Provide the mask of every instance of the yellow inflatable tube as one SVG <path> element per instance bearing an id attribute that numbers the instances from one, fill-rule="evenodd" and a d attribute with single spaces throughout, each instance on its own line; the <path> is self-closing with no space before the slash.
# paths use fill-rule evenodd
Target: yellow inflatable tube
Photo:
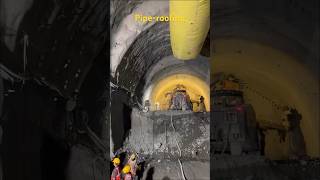
<path id="1" fill-rule="evenodd" d="M 210 0 L 170 0 L 170 34 L 172 50 L 175 57 L 182 60 L 188 60 L 196 58 L 200 52 L 210 27 Z"/>

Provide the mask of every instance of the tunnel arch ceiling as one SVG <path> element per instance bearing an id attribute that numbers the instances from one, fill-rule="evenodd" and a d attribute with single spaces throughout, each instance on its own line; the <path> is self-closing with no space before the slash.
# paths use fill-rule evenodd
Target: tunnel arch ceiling
<path id="1" fill-rule="evenodd" d="M 271 99 L 280 104 L 296 107 L 303 117 L 301 125 L 305 138 L 308 156 L 319 156 L 319 123 L 319 91 L 318 79 L 302 61 L 282 51 L 263 44 L 248 40 L 233 38 L 221 38 L 214 41 L 215 54 L 211 66 L 211 73 L 216 73 L 221 72 L 233 74 L 244 82 L 249 87 L 244 90 L 246 96 L 246 100 L 254 106 L 257 115 L 257 119 L 263 120 L 280 121 L 280 112 L 274 108 L 264 97 Z M 279 158 L 285 155 L 285 152 L 281 153 L 269 152 L 272 157 Z M 276 149 L 283 152 L 283 146 L 279 145 Z"/>
<path id="2" fill-rule="evenodd" d="M 133 94 L 142 97 L 141 91 L 144 87 L 146 79 L 147 79 L 149 70 L 159 62 L 163 62 L 163 64 L 171 64 L 163 60 L 173 55 L 171 48 L 170 39 L 169 23 L 163 22 L 156 23 L 146 30 L 140 33 L 139 35 L 127 50 L 116 69 L 115 73 L 115 77 L 112 78 L 112 81 L 122 88 L 126 89 Z M 209 39 L 209 35 L 208 35 L 200 54 L 195 60 L 188 60 L 191 61 L 195 61 L 199 58 L 209 56 L 208 52 L 210 48 Z M 174 61 L 179 61 L 181 60 L 174 59 Z M 189 62 L 185 62 L 186 65 Z M 183 62 L 181 65 L 183 66 Z"/>
<path id="3" fill-rule="evenodd" d="M 111 32 L 112 36 L 111 41 L 111 60 L 110 64 L 111 74 L 113 77 L 116 76 L 116 71 L 123 58 L 129 49 L 140 36 L 144 32 L 156 23 L 154 21 L 146 23 L 140 22 L 134 20 L 134 14 L 142 14 L 148 16 L 164 16 L 169 14 L 169 3 L 166 1 L 155 1 L 123 0 L 120 1 L 116 0 L 111 0 Z"/>
<path id="4" fill-rule="evenodd" d="M 159 61 L 164 57 L 172 55 L 172 53 L 170 45 L 169 28 L 167 23 L 155 23 L 152 27 L 145 31 L 140 34 L 126 52 L 120 62 L 116 69 L 115 78 L 116 82 L 119 86 L 124 87 L 133 93 L 138 85 L 140 80 L 144 75 L 151 67 L 154 64 Z"/>
<path id="5" fill-rule="evenodd" d="M 154 29 L 157 24 L 163 24 L 167 26 L 166 32 L 167 30 L 169 34 L 169 22 L 159 22 L 155 21 L 147 22 L 142 22 L 135 20 L 135 15 L 141 15 L 154 17 L 159 16 L 169 16 L 169 0 L 160 1 L 156 0 L 123 0 L 119 1 L 115 0 L 111 0 L 111 48 L 111 61 L 110 66 L 111 74 L 113 77 L 117 76 L 117 70 L 123 59 L 124 59 L 125 55 L 138 39 L 142 37 L 141 34 L 143 34 L 150 29 Z M 205 56 L 210 57 L 210 30 L 204 42 L 200 53 Z M 163 33 L 159 32 L 159 35 L 154 35 L 160 37 L 161 37 Z M 163 40 L 166 41 L 167 37 Z M 171 52 L 171 46 L 169 43 L 170 47 Z M 152 41 L 153 39 L 148 40 Z"/>

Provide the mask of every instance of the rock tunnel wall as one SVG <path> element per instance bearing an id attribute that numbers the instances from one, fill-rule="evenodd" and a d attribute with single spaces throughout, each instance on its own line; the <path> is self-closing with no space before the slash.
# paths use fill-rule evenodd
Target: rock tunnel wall
<path id="1" fill-rule="evenodd" d="M 83 0 L 75 2 L 64 1 L 14 0 L 5 0 L 0 2 L 0 53 L 1 55 L 0 60 L 1 64 L 14 73 L 27 79 L 35 79 L 43 84 L 60 93 L 62 97 L 69 98 L 73 97 L 74 93 L 78 93 L 81 86 L 92 66 L 95 59 L 101 51 L 106 51 L 109 39 L 108 34 L 109 34 L 108 21 L 109 10 L 107 1 L 99 1 Z"/>
<path id="2" fill-rule="evenodd" d="M 251 0 L 242 1 L 234 0 L 227 1 L 217 1 L 213 7 L 214 17 L 210 19 L 214 29 L 213 46 L 213 57 L 211 65 L 211 73 L 223 72 L 234 74 L 246 84 L 245 94 L 247 101 L 253 105 L 257 112 L 257 118 L 262 120 L 267 119 L 274 122 L 279 122 L 279 113 L 277 108 L 272 107 L 275 101 L 281 104 L 295 106 L 303 115 L 301 126 L 305 136 L 308 155 L 313 156 L 319 156 L 319 95 L 319 53 L 314 49 L 319 49 L 319 18 L 316 8 L 317 1 L 312 0 L 302 1 L 297 0 L 273 1 L 264 1 L 258 2 Z M 270 135 L 275 133 L 270 133 L 267 136 L 267 149 L 271 149 L 269 155 L 276 159 L 286 158 L 286 148 L 287 144 L 279 143 L 278 136 Z M 249 42 L 247 48 L 249 49 L 245 50 L 246 45 L 235 42 Z M 259 51 L 261 45 L 268 49 Z M 275 54 L 282 54 L 283 56 L 276 57 Z M 245 57 L 245 54 L 252 54 Z M 225 48 L 221 48 L 222 43 Z"/>
<path id="3" fill-rule="evenodd" d="M 234 40 L 215 40 L 215 46 L 216 53 L 214 63 L 212 63 L 212 69 L 217 73 L 218 71 L 231 73 L 241 80 L 244 85 L 243 89 L 246 102 L 252 104 L 256 112 L 258 121 L 267 121 L 276 124 L 281 122 L 281 117 L 282 113 L 281 107 L 288 105 L 296 107 L 302 115 L 301 127 L 304 134 L 307 145 L 307 151 L 309 155 L 316 156 L 318 145 L 318 119 L 319 110 L 317 110 L 319 97 L 318 90 L 319 85 L 316 80 L 311 74 L 305 66 L 290 56 L 282 52 L 267 46 L 257 44 L 253 42 L 233 39 Z M 266 142 L 267 154 L 274 159 L 278 159 L 287 158 L 287 153 L 286 146 L 289 144 L 281 143 L 276 133 L 268 133 Z M 254 47 L 254 51 L 250 50 Z"/>
<path id="4" fill-rule="evenodd" d="M 151 66 L 155 63 L 159 61 L 164 57 L 171 56 L 172 52 L 170 48 L 169 29 L 169 25 L 166 23 L 157 23 L 148 30 L 140 34 L 139 36 L 133 44 L 127 51 L 117 69 L 116 74 L 116 82 L 119 86 L 124 87 L 129 90 L 133 92 L 143 76 Z"/>
<path id="5" fill-rule="evenodd" d="M 111 44 L 112 45 L 111 52 L 111 61 L 110 65 L 112 76 L 115 76 L 116 70 L 121 61 L 125 59 L 125 55 L 130 47 L 134 46 L 134 42 L 138 39 L 144 39 L 144 43 L 149 43 L 156 42 L 156 44 L 161 43 L 156 41 L 158 40 L 153 38 L 149 39 L 149 35 L 145 38 L 141 38 L 141 34 L 150 31 L 147 29 L 154 29 L 154 24 L 164 24 L 168 25 L 168 23 L 158 23 L 152 22 L 144 23 L 134 20 L 134 14 L 140 14 L 153 16 L 158 15 L 168 15 L 168 7 L 169 3 L 166 1 L 144 1 L 144 2 L 137 0 L 124 0 L 120 1 L 116 0 L 113 0 L 111 4 L 111 12 L 114 12 L 114 14 L 111 18 L 111 31 L 112 35 Z M 162 42 L 166 41 L 166 37 L 163 37 L 162 29 L 159 29 L 155 32 L 159 34 L 154 37 L 159 37 L 164 38 Z M 149 45 L 145 48 L 141 47 L 140 50 L 149 50 L 151 46 L 153 50 L 157 47 Z M 137 60 L 142 56 L 138 55 Z"/>
<path id="6" fill-rule="evenodd" d="M 140 153 L 146 155 L 151 155 L 152 157 L 167 158 L 179 158 L 179 148 L 181 149 L 181 157 L 186 159 L 209 160 L 209 152 L 210 148 L 209 144 L 210 132 L 209 125 L 210 127 L 210 113 L 204 113 L 183 112 L 173 111 L 163 111 L 143 113 L 137 110 L 133 110 L 132 117 L 132 128 L 129 136 L 126 141 L 126 146 L 131 148 Z M 176 140 L 178 141 L 179 147 L 177 146 Z M 172 115 L 172 124 L 171 121 L 171 113 Z"/>

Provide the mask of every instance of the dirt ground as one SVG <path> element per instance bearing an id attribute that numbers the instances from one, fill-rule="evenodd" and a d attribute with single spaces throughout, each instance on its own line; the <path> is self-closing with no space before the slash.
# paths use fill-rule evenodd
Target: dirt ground
<path id="1" fill-rule="evenodd" d="M 142 180 L 151 180 L 149 179 L 158 180 L 183 180 L 180 166 L 178 160 L 153 160 L 148 164 L 146 169 L 144 172 Z M 186 179 L 191 180 L 209 180 L 210 178 L 210 161 L 184 161 L 182 160 L 181 162 Z"/>

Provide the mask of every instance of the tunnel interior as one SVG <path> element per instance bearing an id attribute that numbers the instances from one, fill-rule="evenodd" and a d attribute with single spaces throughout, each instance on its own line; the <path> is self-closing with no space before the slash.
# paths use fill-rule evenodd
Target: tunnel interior
<path id="1" fill-rule="evenodd" d="M 281 125 L 282 121 L 283 111 L 282 107 L 287 106 L 291 106 L 297 108 L 302 113 L 303 119 L 301 125 L 307 146 L 310 154 L 316 153 L 318 132 L 317 126 L 313 126 L 316 122 L 318 110 L 311 107 L 318 106 L 317 95 L 317 89 L 318 87 L 316 79 L 300 64 L 295 59 L 280 52 L 268 52 L 274 50 L 262 45 L 261 49 L 257 49 L 259 45 L 253 43 L 240 40 L 229 40 L 216 41 L 217 52 L 213 66 L 221 72 L 232 74 L 239 78 L 243 86 L 245 101 L 253 106 L 255 110 L 258 122 Z M 266 152 L 268 157 L 283 159 L 288 158 L 288 144 L 284 142 L 280 142 L 276 131 L 269 131 L 266 137 Z M 255 48 L 254 55 L 249 55 L 251 50 L 245 48 L 246 45 L 250 46 L 253 44 Z M 223 53 L 220 45 L 224 44 L 229 48 L 228 52 Z M 238 44 L 231 52 L 231 44 Z M 305 87 L 308 87 L 309 92 L 305 92 Z M 262 58 L 260 54 L 268 54 Z M 250 64 L 250 66 L 245 66 L 242 64 Z M 295 75 L 296 72 L 300 72 L 299 75 Z M 236 52 L 241 51 L 241 54 Z M 219 55 L 221 51 L 221 56 Z M 282 55 L 278 57 L 275 56 Z"/>
<path id="2" fill-rule="evenodd" d="M 3 131 L 1 149 L 1 179 L 21 179 L 25 180 L 32 179 L 90 179 L 94 177 L 105 177 L 109 170 L 106 166 L 104 154 L 110 151 L 105 147 L 109 139 L 106 122 L 109 96 L 108 84 L 109 80 L 108 57 L 108 30 L 107 25 L 109 13 L 108 2 L 102 1 L 93 2 L 88 0 L 73 2 L 51 1 L 44 2 L 29 0 L 5 1 L 0 2 L 0 21 L 1 27 L 0 42 L 1 84 L 0 98 L 1 104 L 1 127 Z M 94 172 L 92 168 L 93 165 L 97 166 Z"/>
<path id="3" fill-rule="evenodd" d="M 215 33 L 211 34 L 211 71 L 210 82 L 211 94 L 215 100 L 211 104 L 211 114 L 215 114 L 211 120 L 210 133 L 217 129 L 221 130 L 211 134 L 211 160 L 211 179 L 218 179 L 315 179 L 319 178 L 318 168 L 320 135 L 319 130 L 319 66 L 319 18 L 318 1 L 309 0 L 259 1 L 248 0 L 244 1 L 233 0 L 223 1 L 216 0 L 212 7 L 211 30 Z M 229 100 L 225 112 L 237 113 L 246 120 L 254 119 L 255 125 L 246 124 L 250 129 L 246 129 L 245 133 L 251 137 L 252 129 L 259 130 L 253 133 L 258 139 L 258 146 L 249 148 L 245 145 L 254 143 L 246 141 L 239 145 L 230 136 L 220 140 L 216 137 L 226 137 L 222 134 L 228 132 L 228 126 L 219 126 L 219 115 L 221 107 L 219 98 Z M 239 135 L 237 129 L 233 129 L 233 135 Z M 238 153 L 240 148 L 244 149 L 244 153 Z M 216 143 L 224 140 L 223 145 Z M 260 155 L 253 153 L 258 151 Z"/>
<path id="4" fill-rule="evenodd" d="M 176 160 L 179 156 L 179 148 L 183 149 L 180 156 L 190 163 L 197 163 L 203 170 L 203 177 L 208 177 L 208 170 L 209 138 L 209 126 L 210 96 L 210 66 L 209 62 L 210 50 L 210 33 L 207 34 L 200 53 L 196 58 L 189 60 L 180 60 L 174 57 L 170 40 L 170 27 L 169 22 L 151 22 L 145 23 L 134 21 L 134 14 L 139 14 L 157 16 L 165 16 L 169 14 L 169 1 L 143 1 L 139 3 L 118 2 L 114 1 L 114 12 L 111 16 L 111 22 L 114 22 L 111 32 L 112 39 L 111 44 L 111 116 L 111 152 L 118 153 L 119 149 L 130 149 L 147 158 L 151 159 L 142 175 L 161 179 L 169 172 L 162 172 L 165 168 L 153 163 L 157 161 L 152 158 L 159 158 L 164 167 L 166 161 L 171 161 L 168 165 L 173 172 L 168 173 L 176 177 L 180 174 L 176 168 Z M 170 102 L 175 93 L 187 94 L 189 98 L 188 102 L 193 107 L 185 112 L 182 108 L 170 109 Z M 181 147 L 177 148 L 174 139 L 178 133 Z M 199 102 L 201 97 L 203 98 L 205 110 L 200 110 Z M 195 178 L 193 173 L 188 176 Z M 184 132 L 183 127 L 189 130 Z M 183 147 L 189 145 L 189 149 Z M 182 122 L 186 126 L 181 126 Z"/>
<path id="5" fill-rule="evenodd" d="M 130 122 L 130 115 L 123 115 L 132 112 L 127 110 L 122 116 L 120 112 L 123 107 L 134 107 L 142 110 L 146 100 L 150 100 L 151 110 L 156 110 L 156 104 L 161 104 L 159 110 L 168 110 L 168 104 L 165 96 L 177 86 L 181 85 L 189 91 L 193 99 L 198 101 L 201 95 L 205 97 L 205 103 L 206 107 L 210 107 L 209 98 L 209 64 L 208 59 L 210 46 L 209 42 L 210 36 L 208 35 L 201 52 L 198 58 L 193 60 L 183 61 L 176 59 L 172 54 L 170 42 L 169 27 L 169 22 L 159 22 L 152 25 L 146 30 L 141 32 L 135 39 L 130 46 L 128 46 L 121 60 L 117 61 L 117 67 L 111 77 L 112 86 L 111 89 L 114 88 L 111 95 L 112 99 L 111 113 L 113 126 L 117 126 L 123 122 L 123 125 L 119 125 L 119 128 L 124 126 L 125 123 Z M 112 131 L 113 138 L 122 139 L 124 142 L 124 139 L 118 137 L 124 137 L 127 133 L 118 128 L 112 127 L 116 131 Z M 112 49 L 121 48 L 121 42 L 114 42 L 114 44 L 119 44 L 111 49 L 112 52 L 118 52 Z M 119 147 L 123 142 L 119 142 L 114 147 Z M 111 61 L 111 72 L 113 67 Z M 122 28 L 117 31 L 121 32 Z M 118 132 L 120 134 L 113 134 Z M 117 56 L 117 53 L 113 56 Z"/>
<path id="6" fill-rule="evenodd" d="M 30 82 L 22 86 L 20 84 L 5 82 L 4 86 L 5 92 L 2 126 L 4 131 L 2 142 L 2 150 L 3 178 L 8 179 L 14 178 L 15 179 L 67 179 L 68 170 L 72 152 L 71 149 L 75 144 L 81 144 L 85 146 L 94 147 L 91 151 L 98 151 L 91 140 L 83 134 L 70 133 L 67 129 L 67 119 L 65 107 L 66 100 L 60 97 L 55 91 L 51 91 L 46 88 Z M 101 136 L 103 130 L 100 125 L 104 122 L 106 104 L 106 100 L 103 96 L 106 90 L 105 83 L 108 73 L 104 72 L 108 69 L 103 68 L 105 57 L 103 51 L 97 58 L 85 81 L 86 83 L 80 90 L 85 93 L 79 97 L 79 109 L 85 109 L 88 113 L 88 125 L 94 130 L 97 135 Z M 83 124 L 76 122 L 76 127 L 83 130 Z M 98 87 L 93 89 L 91 87 Z"/>
<path id="7" fill-rule="evenodd" d="M 289 106 L 296 109 L 302 116 L 301 127 L 305 142 L 307 155 L 311 157 L 319 157 L 319 92 L 319 55 L 315 48 L 319 48 L 319 36 L 317 32 L 319 27 L 318 21 L 317 10 L 312 6 L 316 1 L 299 2 L 301 1 L 285 1 L 281 2 L 267 1 L 260 4 L 249 0 L 240 4 L 238 1 L 229 1 L 227 2 L 217 1 L 213 8 L 214 20 L 212 21 L 214 32 L 212 39 L 211 82 L 219 78 L 221 74 L 234 76 L 237 80 L 244 95 L 245 102 L 252 105 L 255 111 L 258 124 L 268 127 L 265 133 L 266 139 L 265 152 L 267 157 L 274 160 L 285 159 L 289 158 L 289 150 L 290 144 L 287 136 L 285 141 L 281 141 L 276 127 L 281 126 L 284 112 L 283 107 Z"/>
<path id="8" fill-rule="evenodd" d="M 108 1 L 81 0 L 77 1 L 1 0 L 0 6 L 0 122 L 2 134 L 0 166 L 3 171 L 0 175 L 5 179 L 25 180 L 56 179 L 78 180 L 101 179 L 108 177 L 112 158 L 117 150 L 123 148 L 130 148 L 147 158 L 151 158 L 144 174 L 148 177 L 156 177 L 178 179 L 182 170 L 192 179 L 209 179 L 210 150 L 211 108 L 213 103 L 210 98 L 213 83 L 222 76 L 232 75 L 239 84 L 245 103 L 252 106 L 258 125 L 264 128 L 265 142 L 265 158 L 273 160 L 290 160 L 289 149 L 291 145 L 288 131 L 283 141 L 279 132 L 287 127 L 283 123 L 284 106 L 294 108 L 301 116 L 300 125 L 306 152 L 304 159 L 294 166 L 298 171 L 283 172 L 271 165 L 271 171 L 282 173 L 281 179 L 306 179 L 318 165 L 300 168 L 300 164 L 309 164 L 309 158 L 320 158 L 319 81 L 319 18 L 316 0 L 255 1 L 251 0 L 216 0 L 212 6 L 211 28 L 204 41 L 199 55 L 191 60 L 183 61 L 174 57 L 171 44 L 170 22 L 140 22 L 132 20 L 137 13 L 154 16 L 164 16 L 170 13 L 169 1 L 127 0 L 112 0 L 109 14 Z M 171 109 L 172 99 L 182 95 L 190 107 L 182 107 L 182 103 Z M 249 155 L 233 163 L 250 162 Z M 294 177 L 301 170 L 308 172 Z M 230 174 L 237 168 L 232 168 L 225 174 Z M 214 161 L 213 165 L 219 165 L 219 159 Z M 228 161 L 223 157 L 222 166 Z M 285 167 L 289 161 L 282 161 Z"/>

